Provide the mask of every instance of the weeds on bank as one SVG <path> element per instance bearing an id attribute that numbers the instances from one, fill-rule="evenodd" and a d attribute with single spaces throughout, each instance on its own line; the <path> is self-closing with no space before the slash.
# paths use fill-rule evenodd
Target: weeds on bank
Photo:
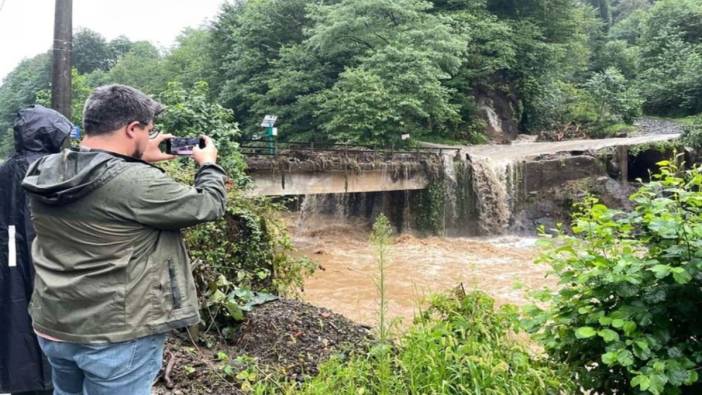
<path id="1" fill-rule="evenodd" d="M 513 395 L 576 393 L 567 373 L 562 367 L 534 357 L 528 351 L 511 339 L 510 335 L 518 323 L 515 307 L 494 308 L 494 301 L 483 292 L 435 296 L 429 308 L 416 318 L 414 325 L 394 346 L 387 348 L 375 347 L 365 354 L 346 358 L 338 356 L 323 364 L 318 375 L 301 386 L 257 386 L 255 393 L 321 394 L 515 394 Z"/>

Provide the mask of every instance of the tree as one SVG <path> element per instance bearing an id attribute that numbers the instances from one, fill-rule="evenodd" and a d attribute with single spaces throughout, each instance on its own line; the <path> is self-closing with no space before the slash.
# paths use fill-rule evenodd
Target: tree
<path id="1" fill-rule="evenodd" d="M 654 0 L 613 0 L 613 8 L 612 15 L 615 22 L 622 20 L 629 17 L 632 14 L 638 11 L 647 9 L 649 7 L 656 1 Z"/>
<path id="2" fill-rule="evenodd" d="M 602 72 L 608 68 L 613 67 L 620 71 L 628 80 L 633 80 L 638 76 L 639 70 L 639 64 L 640 50 L 637 46 L 629 45 L 626 41 L 617 39 L 611 39 L 602 44 L 593 55 L 591 69 L 595 72 Z"/>
<path id="3" fill-rule="evenodd" d="M 644 107 L 648 112 L 662 114 L 693 114 L 702 111 L 702 38 L 702 3 L 694 0 L 661 0 L 649 9 L 641 24 L 641 34 L 638 44 L 641 49 L 639 87 L 646 101 Z"/>
<path id="4" fill-rule="evenodd" d="M 333 88 L 319 93 L 321 109 L 318 114 L 324 129 L 332 139 L 340 139 L 345 135 L 368 136 L 375 134 L 383 142 L 398 141 L 401 133 L 439 132 L 456 125 L 460 119 L 456 106 L 450 102 L 452 91 L 442 83 L 458 70 L 465 47 L 465 42 L 460 35 L 454 33 L 444 18 L 427 13 L 432 4 L 417 0 L 387 1 L 368 0 L 364 1 L 343 1 L 334 5 L 319 7 L 313 17 L 317 21 L 306 43 L 319 53 L 321 58 L 331 62 L 345 59 L 345 72 L 341 74 Z M 360 107 L 352 105 L 351 100 L 365 95 L 369 96 Z M 363 108 L 373 102 L 378 103 L 385 99 L 383 106 Z M 346 125 L 344 119 L 355 119 L 360 122 Z M 358 117 L 361 113 L 370 118 L 365 122 Z M 346 130 L 336 135 L 337 126 Z M 355 84 L 365 81 L 370 85 Z M 368 142 L 380 142 L 375 138 Z M 364 141 L 357 138 L 352 141 Z"/>
<path id="5" fill-rule="evenodd" d="M 168 81 L 177 81 L 187 88 L 193 87 L 196 82 L 204 80 L 208 74 L 208 70 L 211 66 L 211 61 L 208 56 L 203 56 L 211 42 L 210 31 L 203 29 L 186 28 L 177 38 L 175 47 L 164 57 L 163 64 L 164 73 Z"/>
<path id="6" fill-rule="evenodd" d="M 608 68 L 603 72 L 594 74 L 586 83 L 585 88 L 594 101 L 597 114 L 596 125 L 602 125 L 611 121 L 618 121 L 622 120 L 629 124 L 633 122 L 634 117 L 640 114 L 640 110 L 642 101 L 637 91 L 628 83 L 623 75 L 615 68 Z"/>
<path id="7" fill-rule="evenodd" d="M 256 130 L 263 115 L 259 112 L 253 113 L 252 108 L 262 101 L 267 100 L 266 96 L 271 86 L 265 81 L 273 75 L 273 64 L 279 60 L 281 54 L 287 46 L 300 43 L 304 40 L 303 30 L 310 27 L 310 22 L 307 16 L 307 7 L 315 6 L 317 2 L 313 0 L 289 0 L 285 1 L 267 0 L 225 3 L 213 27 L 210 55 L 213 60 L 212 72 L 208 80 L 220 102 L 234 111 L 237 119 L 241 120 L 243 129 L 252 133 Z"/>
<path id="8" fill-rule="evenodd" d="M 605 24 L 606 28 L 610 27 L 612 23 L 612 8 L 609 0 L 589 0 L 590 4 L 598 11 L 600 17 Z"/>
<path id="9" fill-rule="evenodd" d="M 110 51 L 111 57 L 110 55 L 111 62 L 110 67 L 112 67 L 117 60 L 122 56 L 131 50 L 133 43 L 125 36 L 121 35 L 112 40 L 108 43 L 108 47 Z"/>
<path id="10" fill-rule="evenodd" d="M 83 74 L 91 72 L 95 70 L 108 70 L 113 64 L 112 52 L 107 42 L 103 36 L 96 32 L 88 29 L 82 29 L 73 35 L 72 59 L 73 67 L 75 67 L 79 73 Z"/>
<path id="11" fill-rule="evenodd" d="M 328 137 L 322 130 L 317 118 L 320 102 L 316 94 L 332 86 L 338 77 L 336 67 L 322 60 L 320 56 L 303 43 L 282 47 L 280 53 L 280 58 L 272 63 L 270 73 L 264 80 L 267 90 L 266 94 L 259 97 L 251 106 L 250 112 L 253 118 L 247 124 L 249 133 L 257 128 L 260 121 L 264 114 L 275 114 L 279 116 L 278 127 L 282 132 L 281 138 L 302 141 L 329 141 Z"/>
<path id="12" fill-rule="evenodd" d="M 119 36 L 109 42 L 100 34 L 90 29 L 83 28 L 74 34 L 73 41 L 72 61 L 73 65 L 80 74 L 88 74 L 99 70 L 105 72 L 112 68 L 122 56 L 129 52 L 133 48 L 133 44 L 126 36 Z"/>
<path id="13" fill-rule="evenodd" d="M 166 76 L 163 67 L 163 60 L 157 48 L 150 43 L 141 41 L 132 43 L 131 49 L 119 59 L 115 65 L 109 70 L 107 80 L 111 83 L 118 83 L 132 86 L 150 94 L 158 93 L 164 89 L 166 84 Z"/>
<path id="14" fill-rule="evenodd" d="M 403 130 L 404 125 L 397 101 L 385 86 L 381 77 L 364 69 L 355 68 L 344 72 L 333 88 L 319 95 L 320 108 L 319 112 L 330 119 L 322 125 L 322 129 L 335 140 L 345 143 L 383 144 L 388 142 L 392 135 L 398 136 Z"/>

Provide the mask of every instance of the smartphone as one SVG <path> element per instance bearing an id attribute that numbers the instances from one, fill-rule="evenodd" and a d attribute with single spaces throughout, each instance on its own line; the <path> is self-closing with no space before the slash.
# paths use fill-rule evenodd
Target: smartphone
<path id="1" fill-rule="evenodd" d="M 165 152 L 171 155 L 190 156 L 195 145 L 197 145 L 201 148 L 204 148 L 206 144 L 204 138 L 194 137 L 177 137 L 166 140 L 166 147 Z"/>

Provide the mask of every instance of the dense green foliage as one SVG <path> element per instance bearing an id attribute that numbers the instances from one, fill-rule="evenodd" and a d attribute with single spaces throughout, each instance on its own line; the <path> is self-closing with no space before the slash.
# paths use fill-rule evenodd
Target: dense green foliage
<path id="1" fill-rule="evenodd" d="M 586 82 L 585 87 L 595 105 L 597 117 L 595 121 L 599 125 L 611 123 L 608 121 L 624 121 L 628 123 L 632 123 L 635 116 L 639 115 L 639 111 L 642 103 L 637 91 L 628 85 L 624 76 L 615 67 L 610 67 L 602 72 L 596 73 Z"/>
<path id="2" fill-rule="evenodd" d="M 702 3 L 695 0 L 663 0 L 656 3 L 639 21 L 639 34 L 634 42 L 640 53 L 638 82 L 645 101 L 645 108 L 650 112 L 662 114 L 689 114 L 702 112 L 702 38 Z"/>
<path id="3" fill-rule="evenodd" d="M 185 89 L 180 82 L 170 82 L 166 90 L 158 96 L 159 101 L 167 107 L 163 115 L 159 117 L 157 124 L 158 128 L 176 135 L 187 137 L 198 136 L 205 133 L 213 139 L 217 145 L 219 157 L 218 163 L 225 169 L 230 177 L 238 182 L 240 187 L 248 184 L 244 172 L 245 162 L 238 150 L 238 145 L 235 140 L 240 134 L 238 126 L 235 122 L 232 111 L 209 101 L 206 96 L 208 91 L 207 82 L 199 81 L 190 89 Z"/>
<path id="4" fill-rule="evenodd" d="M 267 112 L 280 115 L 281 138 L 370 143 L 396 143 L 402 133 L 429 140 L 461 139 L 473 142 L 485 129 L 481 108 L 492 107 L 499 113 L 507 130 L 537 131 L 577 122 L 596 134 L 607 134 L 612 124 L 632 121 L 642 107 L 654 113 L 688 113 L 700 111 L 697 104 L 702 96 L 699 86 L 699 1 L 595 0 L 466 1 L 436 0 L 331 1 L 322 3 L 309 0 L 279 1 L 259 0 L 225 5 L 212 29 L 211 66 L 221 72 L 208 75 L 215 97 L 234 110 L 246 136 L 259 133 L 258 122 Z"/>
<path id="5" fill-rule="evenodd" d="M 574 387 L 563 367 L 535 357 L 512 337 L 513 331 L 518 325 L 516 310 L 513 306 L 494 307 L 494 300 L 479 291 L 455 296 L 436 296 L 427 310 L 417 317 L 411 329 L 391 348 L 382 342 L 365 354 L 333 358 L 321 366 L 319 375 L 304 383 L 301 388 L 265 383 L 259 384 L 257 393 L 322 394 L 499 394 L 524 395 L 574 393 Z"/>
<path id="6" fill-rule="evenodd" d="M 129 41 L 126 37 L 122 36 L 108 42 L 98 33 L 88 29 L 82 29 L 74 34 L 72 46 L 72 64 L 80 74 L 85 74 L 90 73 L 96 70 L 108 71 L 123 55 L 131 50 L 133 43 Z"/>
<path id="7" fill-rule="evenodd" d="M 702 348 L 700 344 L 702 281 L 702 167 L 684 171 L 672 163 L 661 162 L 662 171 L 630 197 L 634 204 L 631 213 L 610 209 L 591 198 L 579 205 L 573 223 L 573 236 L 560 235 L 546 242 L 547 248 L 539 260 L 549 264 L 559 279 L 559 289 L 555 292 L 542 292 L 542 301 L 550 303 L 544 308 L 532 307 L 528 325 L 535 331 L 552 357 L 570 365 L 576 378 L 584 388 L 595 390 L 599 393 L 643 393 L 660 394 L 699 393 L 699 377 L 698 370 L 702 360 Z"/>
<path id="8" fill-rule="evenodd" d="M 317 2 L 297 0 L 290 2 L 262 1 L 249 2 L 225 9 L 215 27 L 215 36 L 241 38 L 216 47 L 218 53 L 226 53 L 216 93 L 224 102 L 231 102 L 248 133 L 254 133 L 256 123 L 268 110 L 281 115 L 281 128 L 287 136 L 351 142 L 386 143 L 397 141 L 402 132 L 426 138 L 456 137 L 468 139 L 482 124 L 478 115 L 480 105 L 494 105 L 495 101 L 505 102 L 502 107 L 513 107 L 507 117 L 512 124 L 538 125 L 539 119 L 533 121 L 515 107 L 530 105 L 540 99 L 552 81 L 573 76 L 576 69 L 587 64 L 587 27 L 595 18 L 586 18 L 587 9 L 576 1 L 547 1 L 523 6 L 495 1 L 455 2 L 406 0 Z M 262 27 L 259 22 L 279 13 L 296 16 L 290 35 L 281 31 L 277 19 Z M 549 9 L 549 13 L 532 12 L 534 8 Z M 252 23 L 257 27 L 256 35 L 251 34 Z M 576 22 L 581 16 L 587 22 L 583 25 Z"/>

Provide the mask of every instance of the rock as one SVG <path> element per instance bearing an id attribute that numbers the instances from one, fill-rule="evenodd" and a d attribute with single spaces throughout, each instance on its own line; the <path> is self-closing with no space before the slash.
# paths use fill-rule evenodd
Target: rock
<path id="1" fill-rule="evenodd" d="M 542 190 L 564 184 L 565 182 L 595 176 L 606 176 L 607 174 L 602 163 L 595 157 L 587 155 L 581 155 L 573 156 L 565 155 L 551 159 L 539 160 L 531 160 L 525 162 L 525 178 L 526 185 L 529 190 Z"/>

